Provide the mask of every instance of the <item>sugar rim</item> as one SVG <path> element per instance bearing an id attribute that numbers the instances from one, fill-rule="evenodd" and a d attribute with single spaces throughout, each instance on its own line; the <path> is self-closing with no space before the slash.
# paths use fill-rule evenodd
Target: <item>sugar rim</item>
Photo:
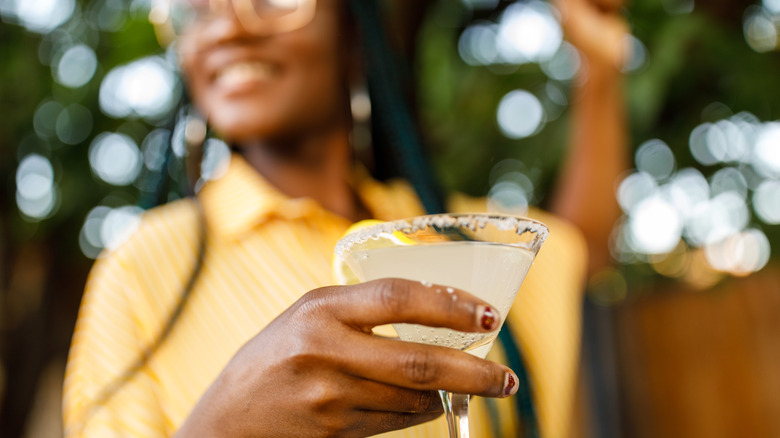
<path id="1" fill-rule="evenodd" d="M 504 231 L 514 230 L 519 235 L 532 232 L 535 236 L 529 249 L 536 254 L 549 234 L 549 228 L 541 222 L 529 218 L 508 215 L 480 213 L 469 213 L 467 214 L 444 214 L 428 215 L 386 222 L 361 229 L 347 235 L 338 242 L 334 250 L 335 255 L 340 258 L 344 257 L 346 253 L 353 245 L 366 242 L 383 234 L 391 234 L 395 231 L 410 234 L 432 226 L 445 227 L 459 226 L 471 229 L 482 228 L 491 223 L 498 229 Z"/>

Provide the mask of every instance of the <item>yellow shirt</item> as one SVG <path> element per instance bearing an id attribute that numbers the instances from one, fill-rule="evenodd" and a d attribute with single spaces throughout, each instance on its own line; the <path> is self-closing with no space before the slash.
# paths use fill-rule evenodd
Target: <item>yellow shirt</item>
<path id="1" fill-rule="evenodd" d="M 140 356 L 157 338 L 176 303 L 195 264 L 198 247 L 198 222 L 195 204 L 189 200 L 177 201 L 144 214 L 141 226 L 123 246 L 100 257 L 90 273 L 73 339 L 64 386 L 64 416 L 66 437 L 164 437 L 172 435 L 185 420 L 197 401 L 239 348 L 305 292 L 332 283 L 330 262 L 335 244 L 351 223 L 329 212 L 310 199 L 289 199 L 272 187 L 240 157 L 233 156 L 227 175 L 206 185 L 199 195 L 208 225 L 205 259 L 196 286 L 171 334 L 146 365 L 99 407 L 91 402 Z M 585 266 L 585 249 L 581 237 L 572 227 L 555 218 L 536 211 L 533 216 L 550 226 L 551 232 L 528 276 L 508 318 L 526 359 L 534 393 L 534 400 L 542 437 L 564 437 L 572 404 L 579 344 L 581 292 Z M 423 210 L 413 191 L 403 181 L 384 185 L 365 177 L 356 187 L 359 195 L 377 219 L 387 220 L 423 214 Z M 445 421 L 441 420 L 385 435 L 389 437 L 446 437 Z M 499 436 L 515 436 L 511 429 L 517 427 L 509 397 L 490 407 L 502 417 Z M 472 402 L 474 437 L 492 435 L 485 404 Z M 458 196 L 451 204 L 452 211 L 484 210 L 484 202 Z"/>

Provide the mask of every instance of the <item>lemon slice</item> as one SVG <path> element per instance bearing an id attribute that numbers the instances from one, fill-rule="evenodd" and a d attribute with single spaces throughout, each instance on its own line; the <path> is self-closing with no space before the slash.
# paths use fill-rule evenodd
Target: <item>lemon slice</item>
<path id="1" fill-rule="evenodd" d="M 360 249 L 364 250 L 393 247 L 403 245 L 403 246 L 416 244 L 401 232 L 396 230 L 391 233 L 386 233 L 370 239 L 360 244 Z M 350 285 L 359 283 L 360 281 L 342 257 L 338 254 L 334 254 L 332 261 L 332 273 L 334 281 L 338 284 L 343 285 Z M 360 221 L 352 225 L 347 229 L 342 238 L 356 231 L 386 222 L 374 219 Z"/>
<path id="2" fill-rule="evenodd" d="M 416 243 L 407 237 L 401 232 L 396 230 L 391 233 L 386 233 L 360 243 L 360 249 L 373 249 L 391 247 L 402 245 L 413 245 Z M 332 269 L 333 277 L 337 284 L 344 285 L 350 285 L 359 283 L 360 281 L 342 257 L 335 252 L 332 261 Z M 342 238 L 352 233 L 365 228 L 385 223 L 384 221 L 371 219 L 358 222 L 349 227 Z M 398 338 L 397 333 L 391 325 L 384 325 L 373 327 L 372 331 L 376 335 L 389 338 Z"/>

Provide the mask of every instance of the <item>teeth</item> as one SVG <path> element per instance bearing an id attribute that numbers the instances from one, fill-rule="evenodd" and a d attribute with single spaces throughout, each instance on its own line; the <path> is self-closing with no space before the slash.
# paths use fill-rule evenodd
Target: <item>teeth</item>
<path id="1" fill-rule="evenodd" d="M 273 77 L 276 71 L 275 67 L 267 63 L 257 62 L 243 62 L 230 65 L 220 71 L 217 76 L 217 83 L 224 85 L 229 85 L 251 81 L 262 81 L 267 80 Z"/>

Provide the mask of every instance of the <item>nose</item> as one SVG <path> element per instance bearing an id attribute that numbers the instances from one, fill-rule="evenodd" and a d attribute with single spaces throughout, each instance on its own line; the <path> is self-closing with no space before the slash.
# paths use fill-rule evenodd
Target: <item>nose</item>
<path id="1" fill-rule="evenodd" d="M 257 39 L 257 34 L 249 30 L 238 14 L 234 2 L 230 0 L 212 0 L 212 11 L 213 17 L 209 22 L 204 31 L 209 39 L 216 42 L 221 42 L 239 39 Z"/>

